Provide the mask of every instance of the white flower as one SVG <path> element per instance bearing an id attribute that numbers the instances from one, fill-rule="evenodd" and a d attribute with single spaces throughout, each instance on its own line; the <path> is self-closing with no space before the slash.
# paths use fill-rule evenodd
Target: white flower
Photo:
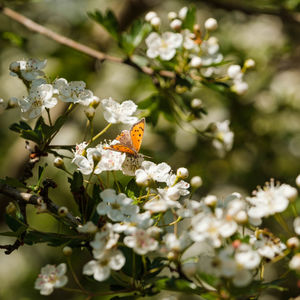
<path id="1" fill-rule="evenodd" d="M 269 234 L 265 234 L 261 233 L 255 236 L 253 235 L 250 236 L 250 242 L 262 257 L 265 257 L 269 259 L 273 259 L 275 256 L 282 255 L 283 250 L 287 249 L 286 248 L 285 244 L 281 243 L 281 241 L 277 238 L 276 238 Z"/>
<path id="2" fill-rule="evenodd" d="M 68 281 L 68 279 L 65 275 L 67 268 L 66 264 L 62 263 L 56 267 L 55 265 L 47 265 L 41 269 L 41 272 L 35 282 L 35 289 L 36 289 L 40 290 L 40 294 L 43 295 L 49 295 L 53 292 L 54 288 L 60 288 L 64 286 Z"/>
<path id="3" fill-rule="evenodd" d="M 81 233 L 94 233 L 98 231 L 98 227 L 91 221 L 88 221 L 87 223 L 83 225 L 79 225 L 77 228 L 77 231 Z"/>
<path id="4" fill-rule="evenodd" d="M 258 218 L 267 217 L 274 214 L 282 212 L 286 209 L 289 203 L 289 199 L 287 197 L 289 194 L 286 193 L 287 189 L 286 190 L 286 185 L 275 184 L 273 179 L 263 188 L 264 189 L 260 188 L 254 192 L 254 197 L 249 197 L 246 199 L 250 204 L 251 206 L 248 212 L 249 217 Z"/>
<path id="5" fill-rule="evenodd" d="M 189 189 L 190 186 L 189 183 L 188 183 L 183 180 L 178 181 L 180 182 L 175 183 L 177 179 L 176 175 L 170 175 L 166 182 L 168 187 L 169 187 L 168 190 L 169 195 L 177 193 L 179 196 L 177 197 L 174 197 L 173 200 L 177 199 L 175 200 L 179 199 L 180 196 L 184 196 L 188 195 L 190 193 L 188 189 Z M 178 192 L 175 192 L 176 191 Z"/>
<path id="6" fill-rule="evenodd" d="M 234 134 L 230 129 L 229 124 L 229 120 L 226 120 L 222 122 L 217 122 L 213 124 L 213 137 L 214 137 L 212 142 L 213 146 L 217 149 L 218 153 L 222 156 L 226 153 L 224 152 L 230 151 L 233 145 L 234 135 Z"/>
<path id="7" fill-rule="evenodd" d="M 294 255 L 289 263 L 289 265 L 290 269 L 291 269 L 295 270 L 300 271 L 300 253 L 296 253 L 298 254 Z"/>
<path id="8" fill-rule="evenodd" d="M 46 66 L 47 60 L 39 61 L 41 60 L 35 59 L 30 59 L 27 61 L 16 61 L 11 63 L 9 68 L 11 72 L 10 75 L 15 76 L 19 76 L 19 77 L 24 79 L 27 81 L 32 81 L 36 79 L 40 76 L 44 76 L 45 75 L 43 71 L 40 71 Z"/>
<path id="9" fill-rule="evenodd" d="M 93 241 L 90 242 L 90 244 L 93 249 L 93 254 L 94 258 L 98 259 L 98 257 L 101 257 L 104 251 L 112 249 L 117 243 L 119 238 L 119 234 L 114 232 L 113 229 L 113 225 L 109 223 L 106 223 L 105 227 L 102 228 L 101 232 L 97 232 L 95 236 Z"/>
<path id="10" fill-rule="evenodd" d="M 237 249 L 235 255 L 235 259 L 239 266 L 243 266 L 246 270 L 247 269 L 251 270 L 256 268 L 259 266 L 261 259 L 261 258 L 257 251 L 253 250 L 251 246 L 247 244 L 241 244 Z"/>
<path id="11" fill-rule="evenodd" d="M 186 218 L 191 217 L 195 215 L 200 212 L 203 208 L 203 204 L 201 202 L 193 200 L 187 199 L 185 199 L 184 204 L 184 206 L 177 210 L 177 214 L 183 218 Z"/>
<path id="12" fill-rule="evenodd" d="M 183 48 L 187 50 L 194 50 L 195 52 L 199 52 L 199 46 L 196 42 L 195 44 L 195 34 L 190 31 L 191 30 L 186 29 L 182 31 L 183 41 Z"/>
<path id="13" fill-rule="evenodd" d="M 37 81 L 33 81 L 30 91 L 28 96 L 23 98 L 24 99 L 19 100 L 19 105 L 21 109 L 22 116 L 25 120 L 29 119 L 33 119 L 41 115 L 45 108 L 49 109 L 54 107 L 57 103 L 57 99 L 53 95 L 53 88 L 52 84 L 40 83 L 45 81 L 35 80 Z"/>
<path id="14" fill-rule="evenodd" d="M 144 255 L 151 251 L 157 250 L 158 246 L 158 241 L 153 238 L 152 235 L 152 227 L 151 227 L 146 230 L 142 229 L 138 229 L 133 232 L 132 235 L 124 237 L 124 242 L 127 247 L 132 248 L 136 253 L 140 255 Z"/>
<path id="15" fill-rule="evenodd" d="M 241 71 L 241 67 L 238 65 L 232 65 L 228 68 L 227 72 L 228 76 L 233 79 L 241 79 L 243 75 L 243 73 Z"/>
<path id="16" fill-rule="evenodd" d="M 169 172 L 171 171 L 171 167 L 167 164 L 163 162 L 157 165 L 155 163 L 148 161 L 143 161 L 141 165 L 141 168 L 139 169 L 135 172 L 137 185 L 138 184 L 145 185 L 150 185 L 151 181 L 163 182 L 167 182 L 167 181 L 169 177 Z"/>
<path id="17" fill-rule="evenodd" d="M 213 18 L 209 18 L 205 21 L 204 25 L 205 29 L 209 31 L 213 31 L 217 29 L 218 25 L 217 20 Z"/>
<path id="18" fill-rule="evenodd" d="M 145 16 L 145 20 L 148 22 L 149 22 L 155 17 L 157 17 L 157 13 L 153 11 L 148 12 Z"/>
<path id="19" fill-rule="evenodd" d="M 163 241 L 168 251 L 182 252 L 184 250 L 191 244 L 191 240 L 187 231 L 184 231 L 179 237 L 179 238 L 173 233 L 168 233 L 163 237 Z M 163 248 L 162 247 L 162 251 L 164 252 L 167 250 Z"/>
<path id="20" fill-rule="evenodd" d="M 84 155 L 85 151 L 85 147 L 86 148 L 88 144 L 87 142 L 83 142 L 79 144 L 76 144 L 76 147 L 74 152 L 73 150 L 74 156 L 81 155 L 79 156 Z"/>
<path id="21" fill-rule="evenodd" d="M 236 80 L 235 79 L 234 84 L 231 88 L 232 91 L 239 95 L 243 95 L 248 89 L 248 84 L 245 82 L 241 80 Z"/>
<path id="22" fill-rule="evenodd" d="M 183 20 L 185 19 L 188 12 L 188 7 L 182 7 L 178 13 L 179 18 Z"/>
<path id="23" fill-rule="evenodd" d="M 147 52 L 147 56 L 150 58 L 155 58 L 159 56 L 162 60 L 170 60 L 175 56 L 176 52 L 176 48 L 180 47 L 182 43 L 182 35 L 178 33 L 166 32 L 164 32 L 161 36 L 157 33 L 156 32 L 152 32 L 146 39 L 146 44 L 148 48 Z"/>
<path id="24" fill-rule="evenodd" d="M 190 66 L 194 68 L 198 68 L 202 66 L 202 61 L 201 57 L 197 56 L 192 56 L 190 63 Z"/>
<path id="25" fill-rule="evenodd" d="M 211 37 L 207 40 L 202 42 L 201 46 L 202 54 L 201 56 L 202 60 L 204 66 L 208 66 L 208 65 L 220 63 L 223 59 L 223 55 L 219 53 L 219 46 L 218 41 L 215 37 Z M 207 77 L 209 77 L 208 74 Z"/>
<path id="26" fill-rule="evenodd" d="M 293 224 L 294 228 L 295 231 L 297 235 L 300 235 L 300 217 L 296 217 L 294 220 Z"/>
<path id="27" fill-rule="evenodd" d="M 92 260 L 85 265 L 83 269 L 83 274 L 88 275 L 93 275 L 94 279 L 101 282 L 105 280 L 110 276 L 111 270 L 120 270 L 124 265 L 126 260 L 125 257 L 121 251 L 115 249 L 103 252 L 102 255 L 97 258 L 97 260 Z"/>
<path id="28" fill-rule="evenodd" d="M 138 118 L 136 117 L 131 116 L 136 112 L 137 106 L 133 101 L 129 100 L 122 102 L 121 104 L 117 102 L 110 97 L 111 98 L 101 100 L 101 105 L 104 111 L 104 117 L 107 122 L 115 124 L 116 123 L 132 124 L 136 122 L 137 122 Z"/>
<path id="29" fill-rule="evenodd" d="M 182 21 L 178 19 L 174 19 L 170 24 L 170 26 L 172 29 L 177 31 L 181 29 L 182 23 Z"/>
<path id="30" fill-rule="evenodd" d="M 121 193 L 117 195 L 115 190 L 111 189 L 107 189 L 99 193 L 104 202 L 99 203 L 97 207 L 97 211 L 99 215 L 106 215 L 112 220 L 116 222 L 126 221 L 130 216 L 139 212 L 139 207 L 133 204 L 133 200 L 125 195 L 126 194 Z"/>
<path id="31" fill-rule="evenodd" d="M 60 101 L 66 102 L 79 103 L 85 106 L 87 106 L 93 101 L 95 97 L 91 91 L 86 89 L 85 90 L 86 84 L 82 81 L 72 81 L 68 83 L 67 79 L 62 78 L 58 78 L 60 79 L 56 79 L 53 85 L 56 90 L 57 96 Z"/>

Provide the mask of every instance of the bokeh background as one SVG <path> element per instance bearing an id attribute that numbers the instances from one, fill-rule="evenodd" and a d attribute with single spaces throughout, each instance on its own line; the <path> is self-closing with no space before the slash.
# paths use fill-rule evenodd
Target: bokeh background
<path id="1" fill-rule="evenodd" d="M 204 183 L 196 198 L 207 193 L 214 193 L 221 197 L 235 191 L 248 194 L 259 185 L 272 178 L 294 185 L 295 178 L 300 172 L 300 33 L 300 0 L 201 0 L 195 1 L 165 0 L 54 0 L 18 1 L 10 0 L 3 4 L 55 31 L 94 48 L 117 55 L 122 55 L 115 44 L 101 27 L 88 18 L 87 12 L 97 9 L 104 10 L 109 7 L 116 13 L 122 28 L 127 28 L 135 18 L 142 18 L 147 10 L 155 10 L 163 20 L 169 11 L 178 11 L 183 5 L 196 5 L 198 22 L 202 25 L 208 17 L 217 18 L 220 27 L 214 35 L 218 37 L 224 57 L 241 65 L 246 58 L 253 58 L 256 62 L 256 68 L 245 76 L 250 89 L 243 97 L 221 95 L 206 88 L 193 90 L 189 96 L 201 98 L 209 114 L 197 123 L 204 127 L 212 121 L 231 120 L 231 127 L 235 134 L 233 150 L 221 159 L 208 142 L 160 117 L 157 127 L 147 126 L 142 152 L 151 156 L 155 162 L 167 161 L 174 169 L 183 166 L 189 168 L 191 176 L 200 174 Z M 103 63 L 30 31 L 0 13 L 0 98 L 21 97 L 27 93 L 20 80 L 9 75 L 8 66 L 13 61 L 33 57 L 48 60 L 46 72 L 52 79 L 63 77 L 69 80 L 84 80 L 95 95 L 102 99 L 110 96 L 119 101 L 131 99 L 138 103 L 150 95 L 154 90 L 151 80 L 128 66 L 110 62 Z M 32 287 L 41 267 L 47 263 L 57 263 L 64 260 L 61 249 L 53 250 L 43 244 L 31 247 L 25 246 L 7 256 L 0 251 L 0 299 L 7 300 L 15 299 L 24 300 L 44 298 Z M 0 115 L 0 176 L 18 177 L 28 156 L 24 142 L 8 129 L 9 125 L 20 120 L 19 109 L 12 109 Z M 86 120 L 83 110 L 78 110 L 56 139 L 56 144 L 74 144 L 82 141 Z M 54 195 L 57 203 L 72 208 L 70 195 L 64 187 L 68 182 L 60 171 L 49 166 L 46 170 L 46 175 L 60 183 Z M 298 295 L 295 279 L 291 277 L 285 284 L 289 290 L 284 293 L 269 291 L 260 298 L 264 300 L 287 299 Z M 42 215 L 36 216 L 29 208 L 29 222 L 44 231 L 59 230 L 55 221 L 50 217 Z M 84 299 L 81 297 L 57 291 L 47 299 Z M 8 199 L 0 198 L 0 231 L 7 231 L 3 221 L 3 215 Z M 79 273 L 84 263 L 82 256 L 78 255 L 74 264 Z M 95 125 L 100 130 L 105 124 L 99 111 Z M 114 138 L 120 128 L 113 128 L 107 133 L 106 138 Z M 276 277 L 277 269 L 268 270 L 267 277 L 271 280 Z M 64 109 L 62 104 L 55 108 L 54 114 L 59 115 Z M 51 164 L 54 157 L 47 157 L 41 162 Z M 0 237 L 1 244 L 5 244 L 9 239 Z"/>

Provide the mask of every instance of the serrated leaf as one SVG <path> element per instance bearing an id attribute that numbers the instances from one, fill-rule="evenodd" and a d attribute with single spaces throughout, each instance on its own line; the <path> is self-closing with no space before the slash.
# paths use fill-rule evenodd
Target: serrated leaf
<path id="1" fill-rule="evenodd" d="M 22 129 L 23 130 L 32 130 L 32 129 L 26 122 L 20 121 L 19 125 L 18 123 L 16 123 L 12 124 L 9 128 L 10 130 L 20 133 Z"/>
<path id="2" fill-rule="evenodd" d="M 88 16 L 104 27 L 107 31 L 114 39 L 118 41 L 119 39 L 119 24 L 117 19 L 114 14 L 111 10 L 107 10 L 106 13 L 103 13 L 98 10 L 97 9 L 94 13 L 90 12 L 89 11 Z"/>

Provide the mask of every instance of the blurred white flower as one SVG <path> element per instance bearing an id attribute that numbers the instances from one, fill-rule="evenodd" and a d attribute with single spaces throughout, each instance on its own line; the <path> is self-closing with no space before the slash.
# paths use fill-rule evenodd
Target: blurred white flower
<path id="1" fill-rule="evenodd" d="M 193 50 L 194 52 L 198 52 L 199 50 L 199 46 L 196 42 L 195 44 L 195 34 L 190 31 L 191 30 L 186 29 L 182 31 L 183 41 L 183 48 L 187 50 Z"/>
<path id="2" fill-rule="evenodd" d="M 66 264 L 62 263 L 56 267 L 55 265 L 47 265 L 41 269 L 41 272 L 35 282 L 35 289 L 36 289 L 40 290 L 40 294 L 43 295 L 49 295 L 53 292 L 54 288 L 60 288 L 64 286 L 68 281 L 68 279 L 66 275 L 65 275 L 67 268 Z"/>
<path id="3" fill-rule="evenodd" d="M 41 76 L 45 75 L 43 71 L 40 71 L 46 66 L 47 62 L 47 60 L 43 60 L 43 61 L 36 59 L 30 59 L 27 61 L 16 61 L 11 63 L 9 68 L 11 72 L 10 75 L 14 76 L 18 76 L 22 79 L 24 79 L 27 81 L 32 81 L 36 79 Z"/>
<path id="4" fill-rule="evenodd" d="M 104 111 L 103 113 L 104 117 L 107 122 L 115 124 L 115 123 L 132 124 L 134 123 L 139 119 L 136 117 L 131 116 L 136 112 L 137 106 L 133 101 L 129 100 L 122 102 L 121 104 L 117 102 L 110 97 L 111 98 L 101 100 L 101 105 Z"/>
<path id="5" fill-rule="evenodd" d="M 180 30 L 182 25 L 182 21 L 178 19 L 174 19 L 170 24 L 170 26 L 173 30 L 178 31 Z"/>
<path id="6" fill-rule="evenodd" d="M 232 79 L 241 79 L 243 75 L 242 71 L 241 73 L 241 69 L 240 65 L 233 65 L 229 66 L 229 67 L 227 71 L 228 76 Z"/>
<path id="7" fill-rule="evenodd" d="M 267 217 L 274 214 L 282 212 L 288 207 L 289 201 L 288 197 L 290 194 L 290 190 L 288 185 L 284 184 L 280 185 L 279 183 L 275 184 L 274 180 L 271 180 L 270 183 L 266 183 L 265 188 L 258 188 L 258 190 L 253 192 L 254 196 L 245 199 L 250 203 L 251 206 L 248 212 L 249 217 L 258 218 Z"/>
<path id="8" fill-rule="evenodd" d="M 188 7 L 183 7 L 179 10 L 178 14 L 179 18 L 183 20 L 185 19 L 188 12 Z"/>
<path id="9" fill-rule="evenodd" d="M 148 253 L 157 249 L 159 244 L 157 240 L 155 240 L 152 236 L 152 227 L 151 227 L 146 230 L 142 229 L 138 229 L 133 232 L 132 235 L 124 237 L 124 242 L 126 246 L 133 249 L 136 253 L 140 255 L 144 255 Z"/>
<path id="10" fill-rule="evenodd" d="M 197 56 L 192 56 L 190 63 L 190 66 L 194 68 L 198 68 L 202 66 L 202 61 L 201 57 Z"/>
<path id="11" fill-rule="evenodd" d="M 209 18 L 205 21 L 204 25 L 205 29 L 209 31 L 213 31 L 217 29 L 218 25 L 217 20 L 213 18 Z"/>
<path id="12" fill-rule="evenodd" d="M 290 269 L 291 269 L 295 270 L 300 271 L 300 253 L 298 253 L 294 255 L 290 261 L 289 264 Z"/>
<path id="13" fill-rule="evenodd" d="M 157 16 L 156 16 L 152 18 L 150 22 L 150 23 L 154 28 L 158 29 L 161 24 L 161 19 Z"/>
<path id="14" fill-rule="evenodd" d="M 300 235 L 300 217 L 296 217 L 293 222 L 294 230 L 297 235 Z"/>
<path id="15" fill-rule="evenodd" d="M 186 218 L 191 217 L 195 215 L 200 212 L 203 208 L 203 204 L 201 202 L 193 200 L 187 199 L 186 200 L 185 198 L 184 205 L 176 211 L 177 214 L 183 218 Z"/>
<path id="16" fill-rule="evenodd" d="M 182 35 L 178 33 L 166 32 L 164 32 L 161 36 L 157 33 L 156 32 L 152 32 L 146 39 L 146 44 L 148 48 L 147 52 L 147 56 L 150 58 L 155 58 L 159 56 L 162 60 L 170 60 L 175 56 L 176 52 L 176 48 L 180 47 L 182 43 Z"/>
<path id="17" fill-rule="evenodd" d="M 145 185 L 145 186 L 149 185 L 152 181 L 163 182 L 167 182 L 167 181 L 169 177 L 169 172 L 171 171 L 171 167 L 167 164 L 163 162 L 157 165 L 154 163 L 150 161 L 143 161 L 141 165 L 141 168 L 139 169 L 135 172 L 136 180 L 137 184 Z"/>
<path id="18" fill-rule="evenodd" d="M 157 13 L 153 11 L 149 11 L 145 16 L 145 20 L 148 22 L 149 22 L 155 17 L 157 17 Z"/>
<path id="19" fill-rule="evenodd" d="M 178 237 L 173 233 L 167 233 L 167 234 L 163 236 L 163 244 L 164 242 L 166 248 L 162 247 L 161 251 L 164 252 L 170 251 L 181 252 L 187 248 L 191 243 L 192 242 L 189 235 L 187 231 L 185 231 Z"/>
<path id="20" fill-rule="evenodd" d="M 208 65 L 220 63 L 223 59 L 223 55 L 220 53 L 219 52 L 219 46 L 217 38 L 213 37 L 211 37 L 207 40 L 202 42 L 201 47 L 202 54 L 201 56 L 202 62 L 204 66 L 208 66 Z"/>
<path id="21" fill-rule="evenodd" d="M 116 222 L 122 222 L 128 220 L 130 216 L 139 212 L 139 207 L 133 204 L 133 200 L 122 193 L 116 195 L 116 191 L 113 189 L 106 189 L 99 194 L 104 201 L 97 205 L 97 211 L 99 215 L 106 215 L 112 220 Z"/>
<path id="22" fill-rule="evenodd" d="M 111 270 L 120 270 L 124 265 L 126 261 L 125 257 L 121 251 L 116 249 L 113 249 L 105 251 L 98 257 L 97 256 L 97 260 L 92 260 L 83 266 L 83 274 L 88 275 L 93 275 L 94 279 L 101 282 L 105 280 L 110 276 Z"/>
<path id="23" fill-rule="evenodd" d="M 53 85 L 55 89 L 57 94 L 57 98 L 61 101 L 66 102 L 79 103 L 85 106 L 87 106 L 93 101 L 95 97 L 91 91 L 85 88 L 86 86 L 85 82 L 81 81 L 72 81 L 68 83 L 68 81 L 67 80 L 63 78 L 59 78 L 54 81 Z"/>
<path id="24" fill-rule="evenodd" d="M 229 126 L 230 122 L 229 120 L 226 120 L 222 122 L 217 122 L 212 125 L 212 131 L 213 139 L 212 143 L 218 152 L 220 156 L 223 156 L 226 152 L 230 151 L 233 145 L 234 137 L 234 133 L 231 131 Z"/>
<path id="25" fill-rule="evenodd" d="M 43 111 L 47 108 L 49 109 L 54 107 L 57 103 L 57 99 L 55 98 L 53 92 L 53 85 L 44 83 L 44 81 L 37 80 L 32 82 L 32 85 L 29 92 L 29 95 L 18 101 L 18 103 L 21 109 L 22 114 L 22 118 L 26 120 L 35 118 L 41 115 Z"/>
<path id="26" fill-rule="evenodd" d="M 98 231 L 98 227 L 91 221 L 89 221 L 85 224 L 84 225 L 80 225 L 77 227 L 77 231 L 81 233 L 96 233 Z"/>

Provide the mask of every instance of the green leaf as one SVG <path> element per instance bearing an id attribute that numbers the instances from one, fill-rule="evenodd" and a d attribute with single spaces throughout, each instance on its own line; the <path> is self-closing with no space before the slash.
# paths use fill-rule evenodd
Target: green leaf
<path id="1" fill-rule="evenodd" d="M 218 278 L 212 275 L 205 273 L 199 272 L 197 273 L 198 275 L 203 281 L 212 286 L 216 286 L 219 280 Z"/>
<path id="2" fill-rule="evenodd" d="M 22 46 L 24 41 L 22 37 L 12 32 L 7 32 L 7 31 L 2 33 L 2 38 L 8 40 L 13 44 L 16 46 L 20 47 Z"/>
<path id="3" fill-rule="evenodd" d="M 126 33 L 126 32 L 121 35 L 120 46 L 128 55 L 132 55 L 135 49 L 143 40 L 149 33 L 151 30 L 151 25 L 140 20 L 135 20 L 137 21 L 134 21 L 128 33 Z"/>
<path id="4" fill-rule="evenodd" d="M 8 177 L 4 178 L 6 179 L 0 179 L 0 184 L 6 184 L 13 187 L 20 188 L 26 188 L 26 185 L 25 185 L 17 179 Z"/>
<path id="5" fill-rule="evenodd" d="M 16 132 L 21 133 L 21 130 L 32 130 L 32 129 L 26 122 L 20 121 L 19 125 L 18 123 L 16 123 L 12 124 L 9 128 L 11 130 Z"/>
<path id="6" fill-rule="evenodd" d="M 188 30 L 193 31 L 193 27 L 195 23 L 196 19 L 196 10 L 195 6 L 190 6 L 192 7 L 189 7 L 188 11 L 184 20 L 183 19 L 182 28 L 185 29 L 190 29 Z"/>
<path id="7" fill-rule="evenodd" d="M 127 185 L 125 189 L 125 194 L 126 192 L 127 196 L 135 200 L 137 199 L 135 198 L 137 198 L 139 194 L 140 188 L 136 183 L 135 178 L 132 178 Z"/>
<path id="8" fill-rule="evenodd" d="M 40 144 L 42 140 L 42 137 L 38 131 L 37 133 L 34 129 L 33 131 L 30 126 L 26 123 L 22 121 L 19 124 L 15 123 L 8 128 L 20 134 L 21 137 L 27 140 L 30 140 L 38 144 Z"/>
<path id="9" fill-rule="evenodd" d="M 22 218 L 13 217 L 13 216 L 6 214 L 5 215 L 5 221 L 8 226 L 12 231 L 20 233 L 20 232 L 24 232 L 26 229 L 27 228 L 22 221 Z"/>
<path id="10" fill-rule="evenodd" d="M 101 11 L 97 10 L 94 13 L 90 12 L 89 11 L 88 16 L 101 25 L 102 25 L 113 38 L 118 41 L 119 39 L 119 24 L 117 19 L 114 14 L 111 10 L 107 10 L 105 14 L 100 12 Z"/>
<path id="11" fill-rule="evenodd" d="M 81 173 L 79 172 L 74 172 L 73 177 L 74 178 L 68 178 L 69 184 L 70 182 L 71 192 L 78 192 L 80 191 L 82 186 L 83 186 L 83 177 Z"/>

